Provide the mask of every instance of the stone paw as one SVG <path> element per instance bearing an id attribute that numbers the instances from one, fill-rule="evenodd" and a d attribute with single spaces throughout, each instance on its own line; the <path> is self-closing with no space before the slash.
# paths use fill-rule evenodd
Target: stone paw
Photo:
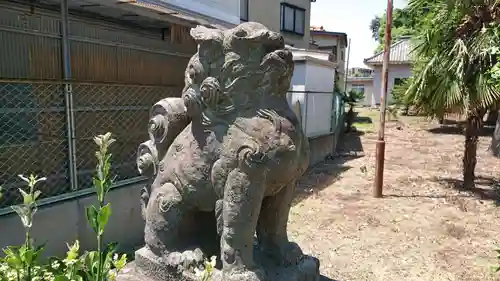
<path id="1" fill-rule="evenodd" d="M 283 244 L 277 245 L 272 246 L 265 249 L 268 256 L 272 259 L 279 265 L 283 266 L 296 265 L 304 255 L 300 247 L 296 243 L 292 242 L 284 242 Z"/>
<path id="2" fill-rule="evenodd" d="M 183 252 L 173 252 L 168 254 L 165 258 L 166 263 L 171 266 L 179 270 L 192 269 L 199 266 L 199 265 L 203 264 L 204 259 L 204 255 L 202 251 L 198 248 L 192 250 L 187 250 Z"/>
<path id="3" fill-rule="evenodd" d="M 255 268 L 257 269 L 247 270 L 234 270 L 227 272 L 223 272 L 222 277 L 222 281 L 265 281 L 266 279 L 266 274 L 264 270 L 259 268 Z"/>
<path id="4" fill-rule="evenodd" d="M 284 245 L 280 247 L 281 258 L 282 258 L 284 264 L 287 265 L 296 264 L 299 260 L 304 255 L 300 247 L 296 243 L 292 242 L 289 242 Z"/>

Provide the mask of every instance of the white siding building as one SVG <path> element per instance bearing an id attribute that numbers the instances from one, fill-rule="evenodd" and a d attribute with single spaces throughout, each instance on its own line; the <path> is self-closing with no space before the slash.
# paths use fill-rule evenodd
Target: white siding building
<path id="1" fill-rule="evenodd" d="M 258 22 L 264 25 L 269 29 L 276 32 L 280 32 L 284 38 L 285 44 L 299 48 L 308 48 L 310 39 L 310 25 L 311 3 L 316 1 L 314 0 L 240 0 L 240 8 L 241 6 L 240 16 L 242 21 L 249 21 Z"/>
<path id="2" fill-rule="evenodd" d="M 395 85 L 402 82 L 405 79 L 411 77 L 411 72 L 412 62 L 410 54 L 411 49 L 410 44 L 409 37 L 403 37 L 391 46 L 390 53 L 390 57 L 388 75 L 388 89 L 387 102 L 392 103 L 392 97 L 391 93 Z M 372 97 L 365 96 L 366 99 L 372 101 L 372 105 L 376 105 L 380 104 L 380 96 L 382 77 L 382 65 L 384 52 L 382 51 L 369 58 L 364 60 L 365 64 L 373 69 L 373 86 Z"/>
<path id="3" fill-rule="evenodd" d="M 329 51 L 312 50 L 292 48 L 295 67 L 288 95 L 288 100 L 291 106 L 297 110 L 297 103 L 299 104 L 300 111 L 296 113 L 301 120 L 303 129 L 309 139 L 311 151 L 310 152 L 310 165 L 313 165 L 323 160 L 327 155 L 333 155 L 336 145 L 342 124 L 343 109 L 340 95 L 334 93 L 335 70 L 336 64 L 328 60 L 330 53 Z"/>
<path id="4" fill-rule="evenodd" d="M 377 89 L 374 89 L 373 84 L 374 79 L 373 75 L 368 77 L 348 77 L 347 80 L 347 87 L 346 92 L 348 92 L 352 90 L 360 92 L 364 94 L 364 98 L 362 102 L 361 100 L 362 105 L 366 106 L 370 106 L 376 103 L 374 99 L 373 91 Z"/>
<path id="5" fill-rule="evenodd" d="M 311 56 L 295 53 L 294 56 L 295 67 L 291 83 L 291 91 L 289 95 L 289 102 L 293 106 L 298 100 L 302 106 L 301 108 L 302 124 L 307 136 L 312 137 L 331 133 L 332 125 L 333 96 L 334 78 L 335 73 L 334 68 L 334 63 Z"/>

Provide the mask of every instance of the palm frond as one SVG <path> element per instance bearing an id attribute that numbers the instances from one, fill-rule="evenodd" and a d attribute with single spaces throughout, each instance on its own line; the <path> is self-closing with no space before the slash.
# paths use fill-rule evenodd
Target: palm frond
<path id="1" fill-rule="evenodd" d="M 456 112 L 461 113 L 470 109 L 488 107 L 500 100 L 500 96 L 497 89 L 488 82 L 488 74 L 495 61 L 487 50 L 492 46 L 500 45 L 498 37 L 493 34 L 494 29 L 483 26 L 496 17 L 496 8 L 492 9 L 492 5 L 499 5 L 500 0 L 410 0 L 409 6 L 411 11 L 415 12 L 424 9 L 429 9 L 432 17 L 424 19 L 428 22 L 427 30 L 421 29 L 412 41 L 412 55 L 416 61 L 413 70 L 413 78 L 405 94 L 405 99 L 419 106 L 422 111 L 429 115 L 440 115 L 447 112 Z M 464 30 L 464 26 L 472 29 Z M 500 11 L 498 17 L 500 21 Z"/>

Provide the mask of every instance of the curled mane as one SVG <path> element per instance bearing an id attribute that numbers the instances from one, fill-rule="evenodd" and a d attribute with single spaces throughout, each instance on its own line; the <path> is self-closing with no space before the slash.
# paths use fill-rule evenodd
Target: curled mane
<path id="1" fill-rule="evenodd" d="M 202 119 L 204 123 L 209 124 L 218 119 L 224 120 L 224 116 L 236 111 L 242 114 L 250 110 L 257 114 L 258 105 L 263 97 L 271 95 L 284 96 L 288 89 L 293 70 L 293 61 L 291 52 L 284 49 L 284 40 L 280 34 L 269 30 L 261 24 L 253 22 L 248 22 L 223 32 L 218 30 L 199 26 L 191 30 L 191 35 L 198 44 L 198 51 L 191 59 L 186 70 L 185 81 L 183 96 L 186 102 L 194 111 L 199 110 L 198 114 Z"/>

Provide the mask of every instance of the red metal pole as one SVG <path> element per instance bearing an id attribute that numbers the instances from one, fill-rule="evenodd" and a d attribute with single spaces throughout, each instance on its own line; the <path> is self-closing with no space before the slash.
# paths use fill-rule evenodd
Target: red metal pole
<path id="1" fill-rule="evenodd" d="M 391 36 L 392 14 L 393 7 L 392 4 L 392 0 L 388 0 L 387 3 L 386 20 L 384 40 L 384 53 L 382 73 L 382 81 L 380 99 L 380 122 L 378 135 L 378 139 L 376 143 L 376 164 L 374 185 L 373 194 L 374 198 L 381 198 L 383 195 L 383 179 L 385 155 L 385 121 L 387 98 L 386 100 L 388 84 L 388 68 L 390 57 Z"/>

